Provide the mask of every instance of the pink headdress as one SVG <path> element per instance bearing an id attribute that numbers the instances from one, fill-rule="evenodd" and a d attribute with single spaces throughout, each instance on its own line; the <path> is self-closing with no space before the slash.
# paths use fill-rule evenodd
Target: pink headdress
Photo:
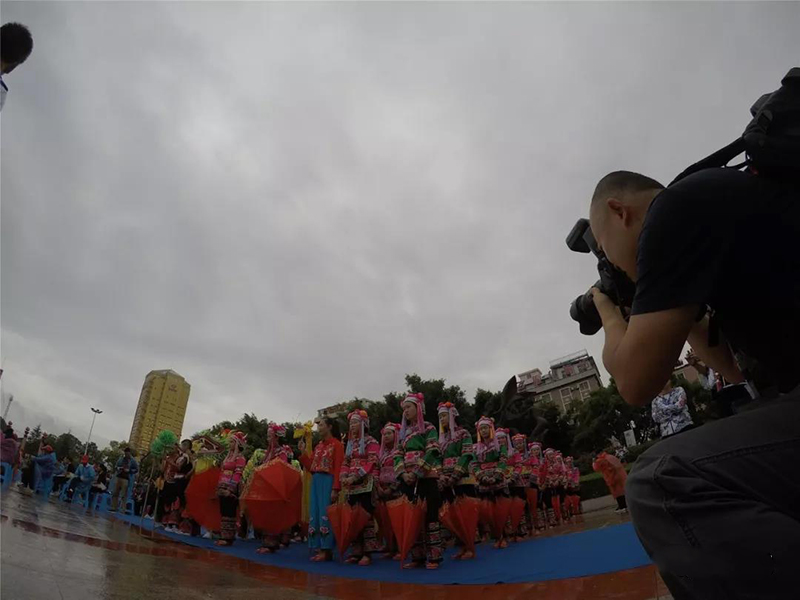
<path id="1" fill-rule="evenodd" d="M 395 452 L 397 447 L 400 428 L 399 424 L 389 422 L 381 430 L 382 437 L 388 431 L 394 432 L 394 436 L 391 448 L 387 450 L 383 442 L 383 438 L 381 441 L 381 447 L 379 456 L 382 461 L 388 454 Z"/>
<path id="2" fill-rule="evenodd" d="M 512 447 L 518 442 L 522 442 L 522 452 L 525 456 L 527 458 L 528 453 L 526 444 L 527 440 L 526 435 L 519 433 L 511 437 Z"/>
<path id="3" fill-rule="evenodd" d="M 476 423 L 477 436 L 478 442 L 486 444 L 491 441 L 495 439 L 495 428 L 494 419 L 484 416 L 483 415 Z M 483 425 L 489 426 L 491 432 L 488 440 L 484 440 L 480 430 Z"/>
<path id="4" fill-rule="evenodd" d="M 360 424 L 359 452 L 363 455 L 365 448 L 365 428 L 369 427 L 369 417 L 367 412 L 362 409 L 357 409 L 348 414 L 348 424 L 354 421 Z M 346 455 L 351 457 L 353 444 L 348 434 L 348 441 L 346 449 Z"/>
<path id="5" fill-rule="evenodd" d="M 269 450 L 267 454 L 269 457 L 273 457 L 277 444 L 278 446 L 277 439 L 280 438 L 285 437 L 286 433 L 286 429 L 284 426 L 273 423 L 268 423 L 268 434 L 274 433 L 274 435 L 268 435 L 269 446 Z"/>
<path id="6" fill-rule="evenodd" d="M 401 402 L 401 407 L 404 407 L 408 402 L 417 406 L 417 423 L 414 424 L 419 432 L 424 431 L 424 414 L 425 410 L 424 395 L 421 393 L 408 393 Z M 405 416 L 403 413 L 400 435 L 401 439 L 405 439 L 408 427 L 413 426 L 407 423 Z"/>
<path id="7" fill-rule="evenodd" d="M 437 410 L 437 415 L 445 414 L 449 414 L 448 434 L 446 436 L 440 420 L 439 425 L 439 443 L 444 444 L 448 439 L 452 441 L 456 427 L 456 418 L 459 414 L 455 405 L 450 402 L 439 403 Z"/>
<path id="8" fill-rule="evenodd" d="M 240 449 L 244 449 L 246 443 L 247 435 L 239 431 L 235 431 L 229 435 L 229 440 L 235 443 Z"/>
<path id="9" fill-rule="evenodd" d="M 498 440 L 499 444 L 506 446 L 507 450 L 507 454 L 510 458 L 514 453 L 514 450 L 511 444 L 510 432 L 508 428 L 498 428 L 496 431 L 496 436 Z"/>

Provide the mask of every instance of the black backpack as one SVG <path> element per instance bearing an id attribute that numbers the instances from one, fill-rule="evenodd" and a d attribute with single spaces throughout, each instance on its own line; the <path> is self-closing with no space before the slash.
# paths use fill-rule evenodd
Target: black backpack
<path id="1" fill-rule="evenodd" d="M 741 137 L 709 156 L 690 166 L 674 179 L 672 183 L 702 169 L 726 166 L 734 158 L 744 152 L 748 158 L 742 163 L 731 168 L 741 168 L 746 166 L 757 173 L 773 177 L 789 178 L 800 182 L 800 67 L 794 67 L 783 78 L 779 89 L 769 94 L 763 94 L 749 110 L 753 117 Z"/>

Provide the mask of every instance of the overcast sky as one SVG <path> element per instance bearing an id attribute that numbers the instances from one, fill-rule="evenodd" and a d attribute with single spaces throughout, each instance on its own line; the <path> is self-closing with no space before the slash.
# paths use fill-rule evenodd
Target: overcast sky
<path id="1" fill-rule="evenodd" d="M 625 167 L 668 181 L 685 166 L 733 139 L 747 123 L 749 106 L 761 93 L 772 90 L 800 56 L 800 4 L 420 4 L 143 3 L 3 2 L 2 20 L 27 23 L 36 40 L 30 61 L 5 78 L 10 90 L 2 116 L 2 326 L 3 392 L 16 397 L 9 417 L 17 423 L 86 436 L 93 406 L 104 409 L 95 430 L 98 442 L 127 438 L 144 376 L 151 369 L 173 368 L 192 384 L 184 434 L 251 411 L 277 421 L 310 417 L 317 408 L 354 396 L 374 398 L 404 387 L 404 373 L 445 378 L 473 395 L 476 388 L 499 389 L 510 376 L 585 347 L 600 360 L 601 336 L 583 338 L 567 314 L 570 301 L 597 278 L 592 259 L 568 252 L 563 240 L 577 218 L 586 215 L 593 186 L 605 172 Z"/>

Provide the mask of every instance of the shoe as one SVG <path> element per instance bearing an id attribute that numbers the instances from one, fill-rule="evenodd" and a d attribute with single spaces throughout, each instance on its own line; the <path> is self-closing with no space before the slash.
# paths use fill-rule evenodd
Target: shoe
<path id="1" fill-rule="evenodd" d="M 116 510 L 118 509 L 113 508 L 109 508 L 109 512 L 113 513 L 118 511 Z"/>

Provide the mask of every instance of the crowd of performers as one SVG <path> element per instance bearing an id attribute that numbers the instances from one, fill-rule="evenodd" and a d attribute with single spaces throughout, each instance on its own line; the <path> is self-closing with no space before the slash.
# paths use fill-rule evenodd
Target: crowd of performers
<path id="1" fill-rule="evenodd" d="M 500 531 L 481 527 L 476 536 L 485 541 L 492 537 L 495 548 L 504 548 L 543 529 L 569 521 L 580 512 L 579 473 L 570 456 L 565 458 L 559 452 L 504 429 L 496 428 L 493 419 L 484 416 L 476 423 L 477 439 L 458 423 L 458 409 L 449 402 L 438 405 L 438 428 L 426 420 L 423 394 L 408 394 L 402 401 L 402 422 L 384 424 L 379 441 L 369 435 L 369 415 L 362 409 L 349 413 L 346 445 L 340 441 L 335 421 L 325 416 L 317 421 L 320 440 L 312 450 L 306 440 L 300 440 L 298 461 L 294 461 L 294 451 L 283 442 L 285 428 L 271 423 L 268 430 L 268 448 L 254 452 L 249 465 L 245 458 L 246 436 L 237 431 L 229 435 L 229 451 L 221 462 L 217 491 L 219 498 L 220 524 L 217 545 L 233 545 L 245 519 L 239 500 L 245 495 L 254 471 L 278 461 L 298 462 L 301 469 L 310 476 L 307 537 L 313 561 L 331 561 L 335 542 L 327 508 L 338 501 L 361 507 L 372 517 L 351 545 L 347 562 L 368 566 L 379 551 L 389 558 L 398 558 L 396 545 L 379 541 L 376 523 L 383 505 L 403 497 L 425 501 L 424 526 L 405 567 L 438 568 L 443 559 L 443 549 L 452 537 L 440 524 L 440 509 L 462 497 L 474 497 L 492 503 L 511 497 L 521 498 L 527 508 L 515 529 L 510 521 Z M 165 505 L 173 516 L 163 519 L 179 518 L 181 486 L 191 468 L 177 459 L 172 469 L 175 492 L 166 498 Z M 280 535 L 261 535 L 260 553 L 272 553 L 289 544 L 291 529 Z M 456 541 L 458 547 L 454 559 L 473 559 L 474 553 Z"/>

